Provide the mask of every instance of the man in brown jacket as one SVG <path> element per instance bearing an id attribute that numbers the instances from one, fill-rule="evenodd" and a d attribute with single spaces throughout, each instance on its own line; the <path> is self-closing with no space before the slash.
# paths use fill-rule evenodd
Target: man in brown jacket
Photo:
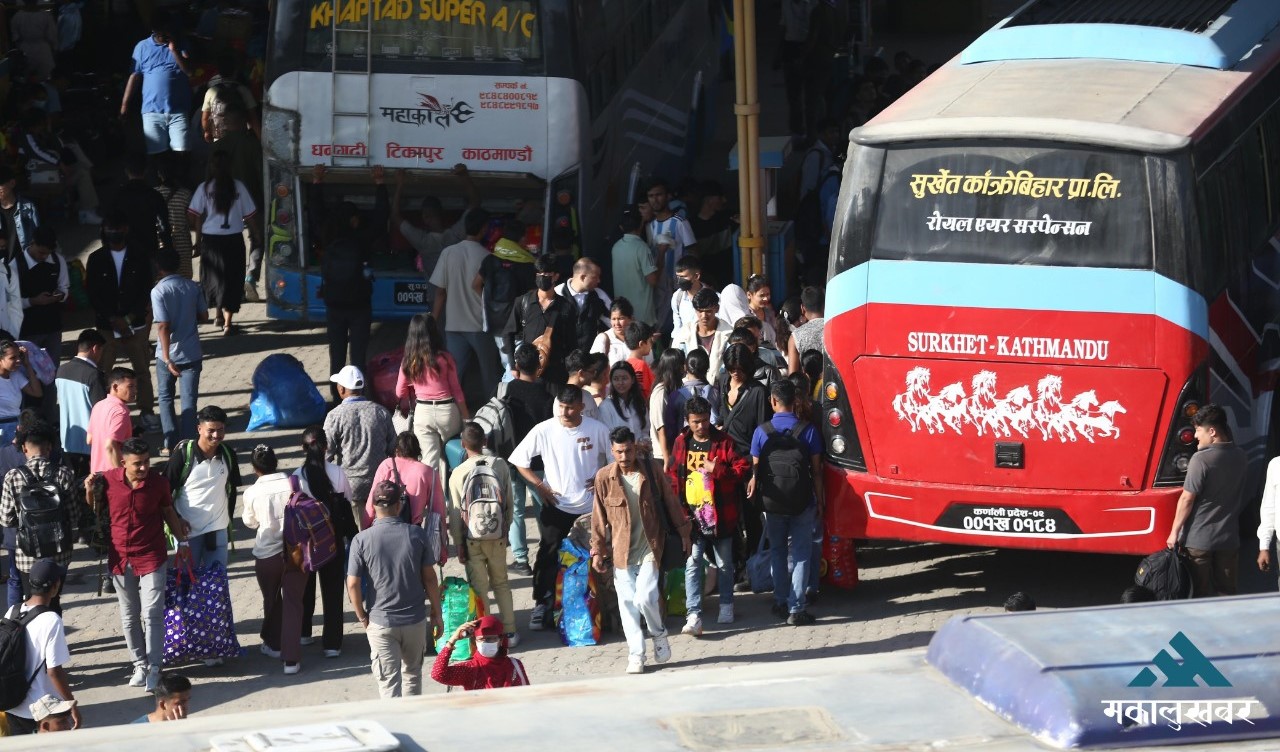
<path id="1" fill-rule="evenodd" d="M 668 635 L 658 601 L 658 583 L 665 539 L 664 517 L 671 520 L 680 536 L 685 556 L 690 552 L 690 524 L 683 506 L 663 474 L 661 463 L 649 459 L 637 460 L 634 434 L 628 427 L 618 427 L 610 433 L 613 462 L 600 470 L 595 477 L 595 494 L 592 519 L 592 566 L 598 573 L 607 574 L 611 564 L 629 653 L 627 673 L 644 673 L 645 648 L 640 619 L 642 615 L 653 638 L 655 663 L 665 663 L 671 656 Z M 657 505 L 666 504 L 665 515 Z"/>

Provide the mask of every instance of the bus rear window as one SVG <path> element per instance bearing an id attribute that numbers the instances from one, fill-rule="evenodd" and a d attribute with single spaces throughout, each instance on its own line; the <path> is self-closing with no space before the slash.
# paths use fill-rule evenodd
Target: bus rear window
<path id="1" fill-rule="evenodd" d="M 336 41 L 338 58 L 364 57 L 369 43 L 373 58 L 442 61 L 537 61 L 542 59 L 541 37 L 537 3 L 532 0 L 310 0 L 305 6 L 307 55 L 330 55 Z"/>
<path id="2" fill-rule="evenodd" d="M 886 155 L 872 255 L 880 259 L 945 261 L 1151 269 L 1153 262 L 1148 192 L 1142 157 L 1136 155 L 1058 147 L 950 145 L 941 147 L 890 149 Z"/>

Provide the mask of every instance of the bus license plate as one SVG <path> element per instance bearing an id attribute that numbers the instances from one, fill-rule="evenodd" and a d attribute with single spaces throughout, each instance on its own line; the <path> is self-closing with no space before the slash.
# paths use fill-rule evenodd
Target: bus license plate
<path id="1" fill-rule="evenodd" d="M 1021 507 L 990 505 L 952 504 L 939 518 L 935 525 L 970 532 L 1003 535 L 1024 535 L 1028 536 L 1062 534 L 1081 534 L 1080 530 L 1065 512 L 1057 508 Z"/>
<path id="2" fill-rule="evenodd" d="M 427 302 L 426 298 L 428 285 L 426 282 L 394 282 L 394 301 L 397 306 L 425 306 Z"/>

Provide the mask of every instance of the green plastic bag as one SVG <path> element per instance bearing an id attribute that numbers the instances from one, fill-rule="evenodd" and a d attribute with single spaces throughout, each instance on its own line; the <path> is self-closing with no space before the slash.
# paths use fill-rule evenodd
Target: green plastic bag
<path id="1" fill-rule="evenodd" d="M 664 577 L 663 595 L 666 602 L 666 615 L 671 616 L 683 616 L 687 614 L 685 579 L 685 567 L 681 566 L 667 571 Z"/>
<path id="2" fill-rule="evenodd" d="M 435 644 L 437 652 L 443 649 L 446 642 L 462 624 L 480 618 L 478 597 L 467 581 L 462 578 L 451 576 L 445 579 L 441 591 L 443 627 L 441 637 Z M 455 644 L 451 658 L 451 662 L 468 660 L 472 657 L 471 640 L 460 640 Z"/>

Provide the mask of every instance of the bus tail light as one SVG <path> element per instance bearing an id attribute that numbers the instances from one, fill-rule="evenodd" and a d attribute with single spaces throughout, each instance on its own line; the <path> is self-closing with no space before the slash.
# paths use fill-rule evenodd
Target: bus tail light
<path id="1" fill-rule="evenodd" d="M 856 428 L 846 391 L 839 373 L 828 358 L 824 365 L 824 382 L 822 399 L 817 407 L 823 417 L 822 426 L 827 461 L 836 466 L 862 472 L 867 469 L 864 455 L 857 435 Z"/>
<path id="2" fill-rule="evenodd" d="M 1199 411 L 1207 395 L 1207 363 L 1196 370 L 1183 387 L 1175 405 L 1158 471 L 1153 487 L 1180 487 L 1185 480 L 1186 470 L 1191 457 L 1196 450 L 1194 428 L 1190 421 Z"/>

